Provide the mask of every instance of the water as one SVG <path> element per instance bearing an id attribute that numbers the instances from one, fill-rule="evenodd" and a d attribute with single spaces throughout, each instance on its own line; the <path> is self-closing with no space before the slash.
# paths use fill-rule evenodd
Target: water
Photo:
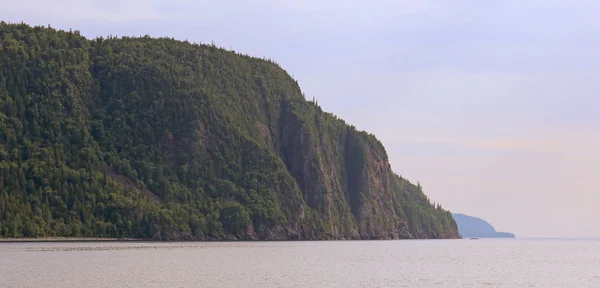
<path id="1" fill-rule="evenodd" d="M 289 242 L 179 243 L 120 243 L 114 242 L 92 243 L 0 243 L 0 287 L 545 287 L 600 287 L 600 241 L 572 240 L 482 240 L 380 241 Z"/>

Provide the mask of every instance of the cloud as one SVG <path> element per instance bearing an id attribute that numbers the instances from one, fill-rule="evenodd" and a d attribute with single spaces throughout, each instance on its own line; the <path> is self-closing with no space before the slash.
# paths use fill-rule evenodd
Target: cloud
<path id="1" fill-rule="evenodd" d="M 321 1 L 310 0 L 304 1 L 282 0 L 234 1 L 230 0 L 218 1 L 202 1 L 180 0 L 170 1 L 148 0 L 124 0 L 120 1 L 112 0 L 103 1 L 97 0 L 24 0 L 4 2 L 0 9 L 0 13 L 11 16 L 11 21 L 20 21 L 16 18 L 28 18 L 33 15 L 43 21 L 67 22 L 74 24 L 95 21 L 109 23 L 120 23 L 141 24 L 137 21 L 167 21 L 173 24 L 183 25 L 198 24 L 216 24 L 234 30 L 248 31 L 247 28 L 264 29 L 269 31 L 301 34 L 306 33 L 326 34 L 331 33 L 356 33 L 383 30 L 390 28 L 406 30 L 422 26 L 430 26 L 447 17 L 443 17 L 454 7 L 445 1 L 410 1 L 406 0 L 394 1 L 389 0 L 359 1 L 355 0 L 341 1 L 337 0 Z"/>
<path id="2" fill-rule="evenodd" d="M 526 154 L 555 155 L 572 156 L 600 157 L 600 151 L 596 148 L 600 146 L 600 137 L 596 131 L 600 131 L 600 126 L 584 131 L 553 131 L 551 134 L 539 132 L 523 137 L 503 138 L 499 137 L 477 138 L 467 138 L 442 136 L 432 133 L 428 135 L 422 134 L 413 138 L 409 135 L 403 139 L 392 139 L 388 138 L 383 141 L 389 145 L 397 145 L 404 146 L 409 145 L 415 149 L 420 148 L 423 152 L 432 154 L 428 151 L 441 152 L 448 154 L 452 153 L 479 152 L 478 156 L 485 156 L 480 152 L 503 152 L 507 153 L 514 152 L 519 152 L 519 154 L 512 154 L 520 157 Z"/>
<path id="3" fill-rule="evenodd" d="M 155 8 L 153 2 L 138 0 L 129 0 L 123 1 L 109 0 L 105 1 L 83 0 L 22 0 L 20 1 L 11 1 L 4 3 L 0 9 L 3 14 L 28 15 L 27 19 L 33 15 L 49 20 L 66 21 L 83 21 L 87 22 L 92 21 L 121 22 L 127 22 L 143 20 L 150 20 L 160 18 L 159 13 Z"/>

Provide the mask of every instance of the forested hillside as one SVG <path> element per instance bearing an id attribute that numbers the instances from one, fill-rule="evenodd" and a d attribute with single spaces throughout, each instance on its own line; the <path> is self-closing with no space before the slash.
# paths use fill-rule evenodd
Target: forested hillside
<path id="1" fill-rule="evenodd" d="M 3 22 L 0 26 L 0 237 L 40 237 L 44 236 L 91 237 L 122 237 L 177 240 L 186 239 L 350 239 L 459 238 L 457 227 L 449 212 L 432 205 L 420 188 L 392 172 L 383 145 L 372 135 L 359 131 L 305 99 L 296 81 L 273 62 L 241 55 L 209 45 L 198 45 L 166 38 L 101 38 L 89 40 L 73 32 Z"/>

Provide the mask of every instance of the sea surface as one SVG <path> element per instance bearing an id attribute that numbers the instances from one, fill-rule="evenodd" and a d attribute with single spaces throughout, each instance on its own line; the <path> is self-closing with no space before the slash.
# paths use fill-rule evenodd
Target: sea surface
<path id="1" fill-rule="evenodd" d="M 543 287 L 600 287 L 600 240 L 532 240 L 514 239 L 492 240 L 483 239 L 475 240 L 462 240 L 338 241 L 291 242 L 210 242 L 164 243 L 144 242 L 29 243 L 0 243 L 0 287 L 269 287 Z"/>

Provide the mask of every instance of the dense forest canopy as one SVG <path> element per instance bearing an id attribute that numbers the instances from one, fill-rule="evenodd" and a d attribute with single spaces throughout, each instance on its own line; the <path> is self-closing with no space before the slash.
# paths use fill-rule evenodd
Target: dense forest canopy
<path id="1" fill-rule="evenodd" d="M 392 172 L 383 145 L 372 135 L 357 130 L 305 98 L 296 82 L 274 62 L 241 55 L 209 45 L 197 45 L 166 38 L 134 37 L 85 39 L 76 32 L 1 22 L 0 27 L 0 237 L 124 237 L 150 239 L 341 239 L 458 238 L 457 226 L 448 210 L 433 206 L 420 188 Z"/>

